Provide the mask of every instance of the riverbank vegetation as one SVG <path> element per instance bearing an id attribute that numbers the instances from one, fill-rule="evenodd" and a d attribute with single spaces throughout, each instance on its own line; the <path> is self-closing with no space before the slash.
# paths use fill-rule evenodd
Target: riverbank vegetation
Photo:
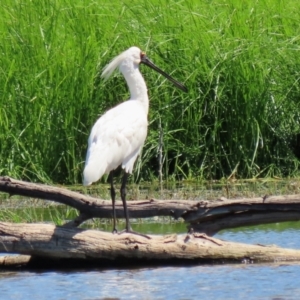
<path id="1" fill-rule="evenodd" d="M 132 180 L 156 180 L 158 176 L 160 149 L 162 154 L 162 170 L 164 179 L 204 179 L 270 177 L 275 176 L 297 176 L 299 171 L 300 145 L 300 30 L 299 26 L 300 4 L 296 1 L 265 0 L 245 3 L 237 0 L 189 1 L 161 0 L 122 1 L 116 2 L 95 0 L 19 1 L 2 0 L 0 7 L 0 174 L 27 180 L 71 184 L 80 182 L 90 129 L 97 117 L 111 107 L 128 98 L 128 92 L 124 79 L 117 72 L 107 83 L 100 79 L 101 69 L 116 55 L 133 45 L 139 46 L 159 66 L 189 87 L 189 94 L 183 94 L 151 70 L 141 67 L 149 88 L 150 101 L 149 132 L 141 158 L 137 163 Z"/>

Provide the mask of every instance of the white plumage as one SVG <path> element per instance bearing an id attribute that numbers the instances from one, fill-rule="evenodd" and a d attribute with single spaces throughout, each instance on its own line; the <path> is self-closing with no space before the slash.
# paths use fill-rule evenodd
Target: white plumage
<path id="1" fill-rule="evenodd" d="M 92 129 L 88 142 L 88 148 L 84 173 L 84 185 L 88 185 L 97 181 L 105 174 L 109 174 L 113 170 L 120 166 L 128 173 L 132 173 L 134 163 L 141 150 L 147 135 L 147 114 L 142 104 L 138 100 L 124 102 L 112 109 L 106 112 L 95 124 Z"/>
<path id="2" fill-rule="evenodd" d="M 97 120 L 92 129 L 88 141 L 88 147 L 83 175 L 83 185 L 89 185 L 99 180 L 105 174 L 111 173 L 111 194 L 113 205 L 114 231 L 116 231 L 115 223 L 116 219 L 115 206 L 115 191 L 113 185 L 113 175 L 111 172 L 121 165 L 125 172 L 121 189 L 121 196 L 123 203 L 126 220 L 126 232 L 131 231 L 127 209 L 125 196 L 126 196 L 125 188 L 128 174 L 132 174 L 134 163 L 140 153 L 146 139 L 148 123 L 147 118 L 149 106 L 149 101 L 145 82 L 139 70 L 140 63 L 144 63 L 157 71 L 166 77 L 182 90 L 187 91 L 185 87 L 154 65 L 140 49 L 136 47 L 131 47 L 113 59 L 104 69 L 101 76 L 107 80 L 112 73 L 118 66 L 125 79 L 130 91 L 130 97 L 129 101 L 124 102 L 109 110 Z"/>

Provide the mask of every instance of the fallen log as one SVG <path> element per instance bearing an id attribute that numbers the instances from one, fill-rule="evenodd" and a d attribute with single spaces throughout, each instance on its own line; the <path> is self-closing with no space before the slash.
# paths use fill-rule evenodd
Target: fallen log
<path id="1" fill-rule="evenodd" d="M 209 237 L 222 229 L 231 228 L 241 226 L 295 220 L 300 220 L 300 195 L 274 196 L 232 200 L 223 198 L 212 201 L 158 200 L 153 199 L 127 202 L 131 218 L 143 218 L 155 216 L 171 216 L 175 218 L 182 217 L 189 225 L 189 233 L 178 235 L 159 236 L 151 235 L 149 239 L 138 235 L 125 233 L 121 234 L 114 234 L 98 231 L 75 228 L 90 218 L 111 218 L 112 210 L 110 201 L 98 199 L 62 188 L 41 184 L 36 184 L 17 180 L 7 177 L 0 177 L 0 191 L 14 195 L 18 195 L 54 201 L 76 208 L 79 212 L 79 216 L 61 227 L 47 224 L 19 224 L 0 222 L 0 252 L 22 254 L 14 257 L 6 256 L 0 258 L 0 266 L 4 267 L 21 266 L 63 266 L 73 266 L 82 262 L 85 266 L 89 261 L 92 266 L 99 265 L 144 264 L 148 262 L 152 265 L 156 263 L 172 263 L 235 262 L 257 262 L 300 261 L 300 250 L 282 249 L 275 246 L 249 245 L 224 241 Z M 118 219 L 123 217 L 122 201 L 117 201 L 116 206 Z"/>
<path id="2" fill-rule="evenodd" d="M 201 263 L 206 262 L 225 263 L 232 262 L 241 263 L 276 262 L 300 261 L 300 250 L 282 249 L 275 246 L 249 245 L 219 240 L 200 233 L 184 234 L 178 235 L 174 234 L 165 236 L 151 235 L 149 239 L 138 235 L 125 233 L 115 234 L 100 231 L 61 227 L 48 224 L 20 224 L 0 222 L 0 252 L 17 253 L 34 256 L 35 260 L 35 266 L 50 262 L 52 267 L 56 264 L 62 267 L 68 265 L 68 261 L 92 262 L 94 267 L 105 264 L 114 265 L 121 265 L 153 264 L 157 262 L 161 264 L 187 263 Z"/>
<path id="3" fill-rule="evenodd" d="M 235 228 L 238 227 L 288 221 L 296 221 L 300 220 L 300 194 L 295 195 L 277 196 L 268 196 L 253 198 L 230 199 L 222 198 L 212 201 L 162 200 L 151 199 L 147 200 L 132 201 L 128 201 L 128 207 L 130 218 L 146 218 L 156 216 L 170 216 L 176 219 L 182 217 L 188 225 L 188 229 L 197 232 L 201 232 L 211 236 L 223 229 Z M 0 191 L 8 193 L 11 195 L 18 195 L 48 200 L 55 201 L 76 208 L 79 212 L 79 216 L 65 224 L 65 227 L 76 227 L 91 218 L 112 218 L 112 212 L 111 201 L 103 200 L 62 188 L 41 184 L 37 184 L 13 179 L 8 177 L 0 177 Z M 122 201 L 116 201 L 116 210 L 117 218 L 124 218 Z"/>

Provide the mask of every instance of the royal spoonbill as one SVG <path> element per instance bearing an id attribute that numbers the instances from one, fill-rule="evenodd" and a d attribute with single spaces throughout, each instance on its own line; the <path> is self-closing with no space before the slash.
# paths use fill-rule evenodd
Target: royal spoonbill
<path id="1" fill-rule="evenodd" d="M 101 77 L 107 79 L 117 67 L 124 76 L 130 91 L 130 99 L 112 108 L 102 115 L 96 122 L 92 128 L 88 141 L 88 147 L 83 174 L 83 185 L 89 185 L 99 180 L 105 174 L 109 174 L 111 189 L 111 194 L 113 214 L 113 233 L 117 232 L 116 223 L 115 198 L 116 194 L 113 183 L 113 172 L 120 164 L 124 171 L 124 175 L 122 181 L 120 192 L 123 205 L 126 222 L 126 232 L 133 232 L 130 225 L 126 201 L 126 186 L 128 175 L 132 173 L 134 163 L 140 153 L 147 135 L 149 102 L 146 84 L 139 70 L 139 64 L 145 64 L 164 76 L 180 89 L 187 93 L 187 88 L 176 80 L 153 64 L 143 52 L 137 47 L 131 47 L 113 59 L 103 70 Z"/>

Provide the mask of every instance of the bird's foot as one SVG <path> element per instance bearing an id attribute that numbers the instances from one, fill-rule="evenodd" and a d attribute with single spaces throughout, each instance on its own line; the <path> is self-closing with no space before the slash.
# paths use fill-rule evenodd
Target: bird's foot
<path id="1" fill-rule="evenodd" d="M 118 233 L 118 231 L 115 227 L 112 232 L 112 234 L 114 234 Z"/>
<path id="2" fill-rule="evenodd" d="M 136 232 L 131 229 L 125 229 L 122 231 L 117 233 L 120 234 L 125 233 L 129 233 L 144 237 L 145 238 L 150 239 L 152 238 L 144 234 L 137 232 Z"/>

